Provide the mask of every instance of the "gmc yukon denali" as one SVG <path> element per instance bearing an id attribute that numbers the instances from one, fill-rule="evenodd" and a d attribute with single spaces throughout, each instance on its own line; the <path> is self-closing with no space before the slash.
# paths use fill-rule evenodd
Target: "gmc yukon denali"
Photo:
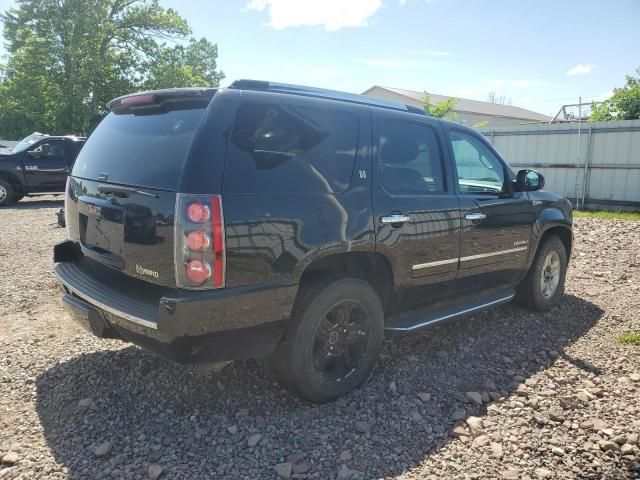
<path id="1" fill-rule="evenodd" d="M 413 107 L 335 91 L 242 79 L 223 89 L 169 89 L 126 95 L 108 103 L 109 113 L 87 140 L 67 181 L 65 203 L 68 240 L 54 247 L 55 272 L 63 290 L 63 301 L 73 318 L 99 337 L 123 339 L 180 362 L 211 362 L 266 356 L 283 384 L 300 397 L 316 402 L 330 401 L 365 382 L 377 359 L 385 332 L 410 332 L 438 322 L 516 299 L 527 307 L 545 311 L 561 301 L 572 244 L 572 210 L 567 200 L 543 191 L 544 176 L 530 169 L 514 173 L 488 141 L 476 131 L 459 124 L 432 118 Z"/>

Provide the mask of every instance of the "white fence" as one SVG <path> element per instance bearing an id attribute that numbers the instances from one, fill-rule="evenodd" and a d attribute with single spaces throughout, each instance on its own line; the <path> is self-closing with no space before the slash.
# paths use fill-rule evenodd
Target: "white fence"
<path id="1" fill-rule="evenodd" d="M 607 122 L 559 124 L 541 124 L 481 130 L 514 169 L 533 168 L 542 172 L 546 179 L 546 189 L 563 195 L 571 199 L 574 205 L 581 208 L 594 209 L 640 210 L 640 120 Z"/>

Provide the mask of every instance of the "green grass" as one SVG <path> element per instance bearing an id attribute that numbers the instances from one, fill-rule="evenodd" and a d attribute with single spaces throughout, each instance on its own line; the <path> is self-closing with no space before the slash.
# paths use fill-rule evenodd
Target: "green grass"
<path id="1" fill-rule="evenodd" d="M 636 213 L 615 211 L 586 211 L 574 210 L 573 213 L 574 217 L 583 218 L 611 219 L 614 220 L 633 220 L 640 221 L 640 213 Z"/>
<path id="2" fill-rule="evenodd" d="M 640 346 L 640 333 L 634 332 L 629 332 L 622 334 L 618 337 L 618 341 L 622 344 Z"/>

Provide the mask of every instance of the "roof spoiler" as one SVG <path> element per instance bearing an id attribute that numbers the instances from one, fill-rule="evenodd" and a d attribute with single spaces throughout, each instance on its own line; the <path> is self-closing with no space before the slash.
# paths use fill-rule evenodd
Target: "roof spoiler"
<path id="1" fill-rule="evenodd" d="M 146 114 L 163 113 L 167 111 L 196 108 L 205 108 L 210 102 L 217 90 L 213 88 L 175 88 L 140 92 L 126 95 L 116 98 L 107 103 L 107 108 L 112 112 L 116 114 L 124 114 L 128 113 L 139 114 Z"/>

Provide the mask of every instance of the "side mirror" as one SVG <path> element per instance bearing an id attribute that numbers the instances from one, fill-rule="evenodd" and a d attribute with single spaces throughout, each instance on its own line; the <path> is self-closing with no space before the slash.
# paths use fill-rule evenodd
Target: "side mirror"
<path id="1" fill-rule="evenodd" d="M 544 176 L 540 173 L 534 170 L 525 169 L 521 170 L 517 174 L 516 181 L 517 189 L 520 191 L 534 191 L 539 190 L 543 188 L 545 184 L 545 180 Z"/>

